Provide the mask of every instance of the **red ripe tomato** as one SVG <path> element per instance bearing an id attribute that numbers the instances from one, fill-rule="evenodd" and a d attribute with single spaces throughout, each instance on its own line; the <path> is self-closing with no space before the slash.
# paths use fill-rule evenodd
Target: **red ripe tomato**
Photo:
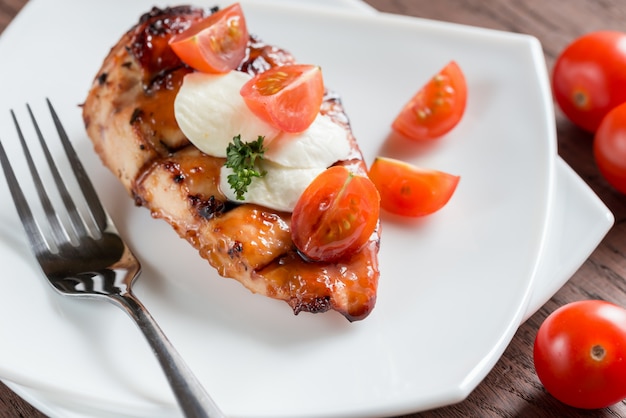
<path id="1" fill-rule="evenodd" d="M 619 402 L 626 397 L 626 309 L 604 301 L 588 300 L 570 303 L 554 311 L 542 324 L 537 334 L 534 345 L 534 364 L 538 376 L 547 391 L 560 401 L 574 407 L 589 409 L 603 408 Z"/>
<path id="2" fill-rule="evenodd" d="M 260 118 L 285 132 L 301 132 L 307 129 L 319 113 L 324 94 L 324 85 L 320 66 L 297 64 L 290 64 L 272 68 L 255 76 L 241 88 L 241 94 L 251 111 Z"/>
<path id="3" fill-rule="evenodd" d="M 417 140 L 428 140 L 437 138 L 447 133 L 458 124 L 464 113 L 467 100 L 467 87 L 465 77 L 461 69 L 455 61 L 451 61 L 410 99 L 398 115 L 392 124 L 394 130 L 410 139 Z"/>
<path id="4" fill-rule="evenodd" d="M 608 182 L 616 189 L 622 193 L 626 194 L 626 101 L 612 110 L 604 117 L 595 135 L 593 147 L 594 155 L 596 163 L 601 173 Z"/>
<path id="5" fill-rule="evenodd" d="M 417 217 L 428 215 L 442 208 L 450 199 L 457 187 L 460 177 L 440 171 L 423 169 L 398 160 L 381 157 L 377 157 L 369 170 L 369 176 L 380 193 L 381 203 L 382 208 L 392 213 L 404 216 Z"/>
<path id="6" fill-rule="evenodd" d="M 587 34 L 575 40 L 562 51 L 555 63 L 552 76 L 552 88 L 557 103 L 563 112 L 573 123 L 590 132 L 595 132 L 604 116 L 614 107 L 626 101 L 626 33 L 614 31 L 600 31 Z"/>
<path id="7" fill-rule="evenodd" d="M 243 12 L 239 4 L 237 3 L 218 11 L 200 21 L 193 24 L 186 30 L 170 38 L 169 44 L 182 61 L 196 70 L 209 73 L 224 73 L 237 68 L 245 57 L 249 36 Z"/>
<path id="8" fill-rule="evenodd" d="M 333 261 L 351 255 L 364 245 L 377 227 L 379 215 L 379 198 L 377 190 L 369 178 L 353 173 L 343 166 L 333 166 L 323 172 L 307 187 L 294 208 L 291 223 L 292 239 L 298 250 L 313 261 Z"/>

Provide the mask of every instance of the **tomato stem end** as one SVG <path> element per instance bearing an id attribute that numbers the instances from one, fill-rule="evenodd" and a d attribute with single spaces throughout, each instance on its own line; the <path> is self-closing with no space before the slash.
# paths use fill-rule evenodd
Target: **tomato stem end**
<path id="1" fill-rule="evenodd" d="M 601 361 L 605 358 L 606 354 L 606 350 L 605 349 L 602 345 L 598 344 L 596 344 L 591 348 L 590 353 L 592 359 L 596 361 Z"/>

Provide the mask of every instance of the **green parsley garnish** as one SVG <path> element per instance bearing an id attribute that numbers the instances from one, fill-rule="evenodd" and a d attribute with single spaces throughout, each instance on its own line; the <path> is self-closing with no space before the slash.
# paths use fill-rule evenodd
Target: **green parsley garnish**
<path id="1" fill-rule="evenodd" d="M 259 136 L 256 141 L 248 142 L 242 142 L 240 134 L 233 138 L 233 142 L 228 144 L 227 151 L 227 159 L 225 165 L 233 170 L 233 173 L 229 175 L 227 179 L 230 186 L 235 191 L 237 200 L 244 200 L 244 196 L 254 177 L 261 177 L 265 175 L 265 171 L 259 172 L 256 165 L 257 160 L 262 160 L 265 149 L 263 146 L 264 137 Z"/>

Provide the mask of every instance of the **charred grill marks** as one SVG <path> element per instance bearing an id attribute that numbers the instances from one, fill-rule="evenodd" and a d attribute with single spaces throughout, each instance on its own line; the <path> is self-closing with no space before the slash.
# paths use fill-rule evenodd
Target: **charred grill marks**
<path id="1" fill-rule="evenodd" d="M 240 241 L 235 241 L 233 245 L 228 249 L 228 254 L 231 259 L 233 259 L 239 255 L 243 250 L 243 243 L 239 242 Z"/>
<path id="2" fill-rule="evenodd" d="M 143 110 L 139 108 L 135 108 L 131 116 L 129 123 L 132 125 L 136 123 L 142 116 L 143 114 Z"/>
<path id="3" fill-rule="evenodd" d="M 218 199 L 211 195 L 208 199 L 203 199 L 198 196 L 189 196 L 192 206 L 196 208 L 197 213 L 204 219 L 210 220 L 221 215 L 233 207 L 233 205 L 230 205 L 225 202 Z"/>
<path id="4" fill-rule="evenodd" d="M 324 297 L 319 297 L 304 301 L 296 298 L 292 299 L 289 303 L 293 310 L 295 315 L 297 315 L 301 312 L 318 313 L 322 313 L 327 311 L 331 309 L 330 297 L 326 296 Z"/>
<path id="5" fill-rule="evenodd" d="M 100 85 L 104 85 L 106 82 L 108 75 L 108 73 L 104 72 L 99 75 L 97 80 Z"/>

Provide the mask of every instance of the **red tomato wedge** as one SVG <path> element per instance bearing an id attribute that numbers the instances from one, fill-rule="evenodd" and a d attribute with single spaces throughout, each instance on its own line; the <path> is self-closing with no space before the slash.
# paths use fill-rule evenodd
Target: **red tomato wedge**
<path id="1" fill-rule="evenodd" d="M 410 139 L 418 141 L 425 140 L 431 140 L 443 136 L 458 124 L 465 111 L 467 99 L 467 87 L 465 77 L 461 69 L 455 61 L 451 61 L 412 97 L 400 112 L 392 124 L 394 130 Z"/>
<path id="2" fill-rule="evenodd" d="M 355 174 L 342 166 L 333 166 L 323 172 L 307 187 L 294 208 L 291 222 L 292 238 L 295 245 L 302 254 L 314 261 L 334 261 L 353 254 L 364 245 L 377 227 L 379 214 L 379 194 L 369 178 Z"/>
<path id="3" fill-rule="evenodd" d="M 324 94 L 324 85 L 320 66 L 297 64 L 291 64 L 273 68 L 256 75 L 242 87 L 241 94 L 247 105 L 254 114 L 282 131 L 294 133 L 306 130 L 311 124 L 319 113 Z"/>
<path id="4" fill-rule="evenodd" d="M 183 62 L 198 71 L 210 73 L 224 73 L 236 69 L 245 57 L 249 36 L 243 12 L 239 4 L 237 3 L 218 11 L 200 21 L 193 24 L 186 30 L 170 38 L 169 45 Z"/>
<path id="5" fill-rule="evenodd" d="M 460 177 L 440 171 L 419 168 L 401 161 L 389 158 L 377 157 L 370 169 L 369 176 L 380 194 L 382 208 L 394 214 L 410 217 L 418 217 L 431 214 L 442 208 L 450 199 L 457 187 Z"/>

